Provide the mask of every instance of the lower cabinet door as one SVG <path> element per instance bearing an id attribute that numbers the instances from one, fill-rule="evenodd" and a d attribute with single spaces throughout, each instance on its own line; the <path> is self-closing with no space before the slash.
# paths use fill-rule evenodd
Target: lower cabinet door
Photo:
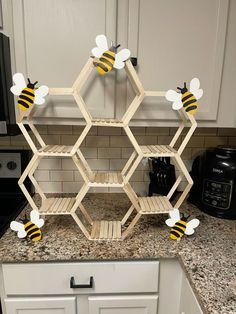
<path id="1" fill-rule="evenodd" d="M 6 311 L 7 314 L 76 314 L 76 297 L 59 297 L 57 298 L 11 298 L 5 299 Z"/>
<path id="2" fill-rule="evenodd" d="M 157 308 L 158 296 L 156 295 L 147 296 L 147 295 L 128 296 L 124 296 L 103 296 L 89 297 L 89 314 L 157 314 Z"/>

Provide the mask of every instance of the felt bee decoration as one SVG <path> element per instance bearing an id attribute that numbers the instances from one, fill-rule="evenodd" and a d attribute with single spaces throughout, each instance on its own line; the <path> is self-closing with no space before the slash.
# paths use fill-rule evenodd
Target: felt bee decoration
<path id="1" fill-rule="evenodd" d="M 17 231 L 17 234 L 19 238 L 24 238 L 27 236 L 30 240 L 34 241 L 38 241 L 41 240 L 42 236 L 42 232 L 40 229 L 44 224 L 44 220 L 41 218 L 39 218 L 39 214 L 37 210 L 32 210 L 30 214 L 30 220 L 25 218 L 26 219 L 21 219 L 22 223 L 16 221 L 12 221 L 10 225 L 10 228 L 15 231 Z"/>
<path id="2" fill-rule="evenodd" d="M 183 88 L 179 87 L 176 88 L 181 92 L 177 92 L 173 90 L 169 90 L 167 91 L 165 96 L 167 100 L 173 102 L 172 108 L 175 110 L 180 110 L 183 106 L 185 110 L 188 113 L 193 115 L 196 114 L 198 107 L 198 100 L 202 97 L 203 93 L 203 90 L 199 88 L 200 86 L 200 82 L 198 78 L 193 78 L 190 83 L 190 89 L 188 90 L 186 86 L 186 81 Z"/>
<path id="3" fill-rule="evenodd" d="M 95 40 L 97 45 L 97 47 L 93 48 L 92 51 L 93 56 L 99 60 L 94 61 L 94 65 L 95 65 L 99 74 L 103 75 L 109 72 L 114 68 L 118 69 L 122 69 L 125 65 L 124 61 L 126 61 L 130 56 L 130 50 L 126 49 L 122 49 L 121 51 L 117 52 L 117 48 L 118 49 L 120 45 L 115 46 L 112 41 L 109 48 L 107 39 L 105 35 L 98 35 Z"/>
<path id="4" fill-rule="evenodd" d="M 169 215 L 171 217 L 164 222 L 168 225 L 167 226 L 171 227 L 170 236 L 171 239 L 179 241 L 183 236 L 184 234 L 188 235 L 192 235 L 195 231 L 194 229 L 199 226 L 200 221 L 197 219 L 193 219 L 188 222 L 187 221 L 189 217 L 190 216 L 186 216 L 182 215 L 182 217 L 181 217 L 178 209 L 174 209 L 169 212 Z"/>
<path id="5" fill-rule="evenodd" d="M 30 79 L 28 77 L 28 84 L 26 84 L 24 77 L 22 73 L 17 73 L 13 75 L 13 82 L 16 84 L 12 86 L 10 90 L 14 95 L 18 96 L 18 101 L 17 101 L 19 109 L 20 109 L 20 114 L 17 120 L 18 120 L 19 123 L 21 121 L 23 117 L 28 115 L 28 110 L 35 104 L 40 105 L 44 103 L 45 101 L 44 97 L 48 94 L 49 90 L 49 88 L 48 87 L 44 85 L 37 88 L 36 85 L 38 82 L 31 83 Z"/>

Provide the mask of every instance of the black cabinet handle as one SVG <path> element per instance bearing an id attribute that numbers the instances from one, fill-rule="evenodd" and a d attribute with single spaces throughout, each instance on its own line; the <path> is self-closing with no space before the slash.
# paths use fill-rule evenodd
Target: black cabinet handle
<path id="1" fill-rule="evenodd" d="M 71 277 L 70 282 L 70 288 L 93 288 L 93 283 L 94 281 L 92 276 L 91 275 L 89 284 L 75 284 L 75 280 L 74 277 Z"/>
<path id="2" fill-rule="evenodd" d="M 132 64 L 135 68 L 136 65 L 137 67 L 138 61 L 136 57 L 131 57 L 130 59 Z"/>

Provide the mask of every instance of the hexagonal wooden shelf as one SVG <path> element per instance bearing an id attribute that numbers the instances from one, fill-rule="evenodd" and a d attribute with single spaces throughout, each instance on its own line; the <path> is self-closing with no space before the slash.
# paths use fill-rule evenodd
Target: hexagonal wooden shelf
<path id="1" fill-rule="evenodd" d="M 76 102 L 86 122 L 86 126 L 76 142 L 73 146 L 53 145 L 47 145 L 43 140 L 33 123 L 32 118 L 37 109 L 35 105 L 27 111 L 18 115 L 17 120 L 19 126 L 34 154 L 30 162 L 19 181 L 19 185 L 33 209 L 37 209 L 41 215 L 71 215 L 86 237 L 91 240 L 123 240 L 131 231 L 142 215 L 153 214 L 167 214 L 173 207 L 170 202 L 171 197 L 184 177 L 186 178 L 188 183 L 185 189 L 175 205 L 177 208 L 181 205 L 190 189 L 193 182 L 181 158 L 181 155 L 195 129 L 197 124 L 193 116 L 187 113 L 183 109 L 177 110 L 181 120 L 180 125 L 169 145 L 139 145 L 132 133 L 128 125 L 133 116 L 139 107 L 144 97 L 164 97 L 165 91 L 145 91 L 130 60 L 126 60 L 124 68 L 127 76 L 135 92 L 135 97 L 127 109 L 121 120 L 111 119 L 96 119 L 92 117 L 80 93 L 83 86 L 94 68 L 94 58 L 90 57 L 71 88 L 49 88 L 49 95 L 72 95 Z M 121 172 L 93 172 L 87 162 L 80 150 L 80 146 L 92 126 L 122 127 L 135 149 Z M 33 175 L 41 160 L 44 156 L 67 157 L 72 158 L 83 178 L 84 183 L 76 197 L 56 198 L 47 198 L 35 179 Z M 170 157 L 174 159 L 176 164 L 180 171 L 179 175 L 167 196 L 143 197 L 138 197 L 129 183 L 130 179 L 140 162 L 144 157 Z M 129 198 L 132 204 L 121 221 L 93 221 L 91 217 L 81 202 L 88 191 L 90 187 L 122 187 Z M 41 197 L 42 203 L 40 208 L 37 207 L 24 185 L 24 180 L 28 175 L 37 191 Z M 190 122 L 190 128 L 178 149 L 174 147 L 184 128 Z M 23 122 L 24 117 L 41 147 L 37 148 L 27 131 Z M 135 209 L 137 213 L 126 229 L 124 226 L 130 216 Z M 78 212 L 83 215 L 83 219 L 79 218 Z"/>

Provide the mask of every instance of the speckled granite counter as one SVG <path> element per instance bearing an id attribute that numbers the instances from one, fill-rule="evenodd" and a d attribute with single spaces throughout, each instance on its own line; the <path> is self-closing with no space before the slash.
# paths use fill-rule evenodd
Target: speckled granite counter
<path id="1" fill-rule="evenodd" d="M 181 208 L 182 212 L 189 213 L 198 218 L 201 222 L 194 235 L 190 237 L 184 237 L 178 244 L 169 238 L 169 229 L 165 224 L 166 215 L 142 217 L 129 237 L 124 242 L 93 242 L 86 239 L 70 216 L 47 216 L 43 230 L 44 236 L 42 240 L 36 243 L 26 239 L 20 240 L 13 231 L 9 230 L 0 240 L 0 262 L 50 261 L 57 261 L 66 260 L 71 261 L 89 259 L 126 259 L 149 258 L 169 258 L 178 257 L 201 304 L 205 313 L 224 314 L 236 314 L 236 290 L 235 286 L 236 276 L 236 221 L 232 221 L 217 219 L 204 214 L 192 205 L 185 203 Z M 84 200 L 84 205 L 89 211 L 93 218 L 111 220 L 121 219 L 129 206 L 129 200 L 122 194 L 90 194 Z"/>

